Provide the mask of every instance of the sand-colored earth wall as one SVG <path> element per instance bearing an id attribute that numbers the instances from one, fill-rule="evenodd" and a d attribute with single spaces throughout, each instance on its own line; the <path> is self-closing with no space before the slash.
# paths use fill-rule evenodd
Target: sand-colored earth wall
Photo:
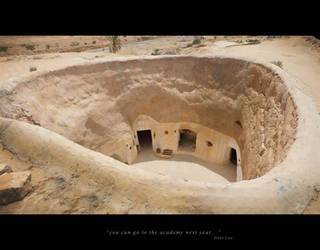
<path id="1" fill-rule="evenodd" d="M 211 128 L 236 140 L 240 147 L 242 162 L 243 179 L 251 179 L 261 176 L 283 160 L 294 139 L 297 117 L 294 103 L 287 88 L 282 82 L 279 76 L 265 66 L 239 59 L 211 57 L 180 56 L 176 57 L 148 58 L 110 61 L 102 63 L 68 67 L 64 69 L 50 72 L 20 84 L 1 97 L 1 116 L 9 118 L 27 121 L 54 131 L 88 148 L 110 156 L 116 150 L 124 162 L 128 162 L 127 144 L 132 144 L 133 136 L 132 126 L 138 115 L 147 115 L 159 122 L 190 122 Z M 242 127 L 235 122 L 239 121 Z"/>
<path id="2" fill-rule="evenodd" d="M 315 152 L 315 135 L 318 134 L 319 121 L 313 102 L 296 88 L 296 82 L 285 73 L 273 66 L 238 58 L 203 56 L 186 56 L 168 57 L 164 56 L 156 58 L 139 58 L 108 60 L 102 63 L 75 66 L 47 73 L 19 83 L 11 89 L 1 93 L 1 116 L 21 121 L 1 119 L 1 143 L 3 147 L 20 158 L 38 165 L 50 172 L 57 168 L 69 175 L 79 173 L 80 177 L 76 181 L 75 188 L 80 188 L 82 180 L 87 186 L 84 197 L 88 196 L 88 187 L 91 186 L 101 212 L 178 213 L 198 213 L 199 211 L 213 213 L 298 213 L 302 212 L 314 194 L 314 186 L 319 185 L 314 177 L 318 174 L 314 166 L 320 161 L 312 156 Z M 108 147 L 103 147 L 104 152 L 93 152 L 110 142 L 120 149 L 132 140 L 134 120 L 140 115 L 147 115 L 159 122 L 192 122 L 211 128 L 236 140 L 241 150 L 241 167 L 245 181 L 224 184 L 220 183 L 190 182 L 188 184 L 141 170 L 135 170 L 124 164 L 105 155 L 113 152 L 108 152 Z M 89 211 L 85 206 L 66 211 Z M 68 195 L 68 188 L 60 195 Z M 129 201 L 123 201 L 123 197 L 127 197 Z M 170 205 L 166 200 L 170 196 Z M 236 120 L 242 124 L 240 128 Z M 307 158 L 308 164 L 304 164 Z"/>

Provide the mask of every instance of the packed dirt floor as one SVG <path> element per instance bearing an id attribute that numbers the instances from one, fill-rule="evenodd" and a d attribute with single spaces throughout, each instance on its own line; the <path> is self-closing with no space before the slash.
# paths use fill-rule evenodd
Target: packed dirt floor
<path id="1" fill-rule="evenodd" d="M 161 37 L 156 35 L 151 37 L 133 36 L 120 37 L 123 43 L 123 47 L 117 54 L 109 53 L 107 48 L 110 43 L 106 36 L 70 36 L 30 37 L 18 36 L 16 37 L 0 37 L 0 46 L 9 46 L 8 50 L 0 53 L 0 87 L 6 82 L 14 82 L 23 77 L 35 76 L 42 73 L 88 62 L 98 62 L 102 59 L 110 57 L 126 57 L 152 55 L 155 51 L 162 55 L 167 54 L 185 55 L 202 54 L 229 56 L 235 56 L 254 59 L 264 62 L 281 61 L 283 70 L 287 72 L 301 84 L 301 91 L 312 97 L 316 104 L 320 115 L 320 41 L 313 37 L 289 36 L 276 37 L 256 36 L 204 36 L 199 45 L 188 46 L 192 41 L 194 36 Z M 56 190 L 57 181 L 50 177 L 50 173 L 44 175 L 40 168 L 34 166 L 30 163 L 21 160 L 7 150 L 0 148 L 0 162 L 10 165 L 13 171 L 30 171 L 32 175 L 32 182 L 33 190 L 37 190 L 37 194 L 31 192 L 22 201 L 18 201 L 5 206 L 0 206 L 0 213 L 33 213 L 32 207 L 24 207 L 25 201 L 32 200 L 38 208 L 37 212 L 44 213 L 49 208 L 56 207 L 56 213 L 82 213 L 81 209 L 69 206 L 57 198 L 62 189 L 65 193 L 64 179 L 57 180 L 60 190 Z M 235 174 L 231 167 L 223 169 L 216 167 L 216 174 L 204 167 L 206 163 L 188 156 L 176 155 L 170 160 L 158 159 L 145 150 L 136 160 L 133 167 L 156 172 L 160 174 L 174 176 L 185 181 L 194 180 L 202 180 L 220 182 L 235 181 Z M 106 210 L 95 203 L 95 195 L 88 201 L 82 200 L 79 193 L 78 200 L 75 204 L 80 207 L 86 202 L 91 202 L 90 211 L 84 212 L 106 213 Z M 319 195 L 313 199 L 305 210 L 304 214 L 320 214 L 320 199 Z M 258 39 L 260 43 L 247 43 L 247 39 Z M 36 45 L 34 50 L 26 49 L 26 45 Z M 74 190 L 68 190 L 72 201 Z M 50 198 L 55 199 L 54 203 L 45 202 Z M 224 171 L 223 177 L 219 175 L 219 171 Z M 30 71 L 30 67 L 35 67 L 36 71 Z M 173 169 L 173 165 L 180 167 Z"/>
<path id="2" fill-rule="evenodd" d="M 151 148 L 147 148 L 138 154 L 138 156 L 132 166 L 138 168 L 159 173 L 162 175 L 168 175 L 175 176 L 178 178 L 183 178 L 186 182 L 189 179 L 203 181 L 221 182 L 225 182 L 226 180 L 231 181 L 236 181 L 236 174 L 235 167 L 231 164 L 228 166 L 221 166 L 206 162 L 193 156 L 180 154 L 174 155 L 169 159 L 162 159 L 154 155 Z M 213 171 L 208 169 L 209 165 Z M 225 178 L 221 177 L 224 176 Z"/>

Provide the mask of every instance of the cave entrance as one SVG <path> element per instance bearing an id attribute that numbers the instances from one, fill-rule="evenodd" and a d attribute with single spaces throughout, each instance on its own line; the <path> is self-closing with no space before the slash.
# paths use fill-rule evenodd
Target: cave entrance
<path id="1" fill-rule="evenodd" d="M 152 134 L 150 128 L 149 130 L 145 130 L 137 131 L 137 133 L 140 149 L 141 150 L 149 148 L 152 148 Z"/>
<path id="2" fill-rule="evenodd" d="M 235 149 L 233 148 L 231 148 L 230 155 L 230 161 L 233 165 L 237 166 L 237 153 Z"/>
<path id="3" fill-rule="evenodd" d="M 179 150 L 191 152 L 194 152 L 196 147 L 196 140 L 197 134 L 194 132 L 188 129 L 183 129 L 179 130 Z"/>

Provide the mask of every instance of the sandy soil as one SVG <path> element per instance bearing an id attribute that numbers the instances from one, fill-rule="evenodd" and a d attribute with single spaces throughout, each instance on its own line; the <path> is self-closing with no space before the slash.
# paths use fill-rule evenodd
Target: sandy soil
<path id="1" fill-rule="evenodd" d="M 58 52 L 66 52 L 71 51 L 77 52 L 86 50 L 91 49 L 106 47 L 110 44 L 109 36 L 0 36 L 0 47 L 8 47 L 7 51 L 0 51 L 0 56 L 25 55 L 30 55 L 47 53 Z M 157 38 L 159 36 L 119 36 L 123 44 L 144 41 L 151 39 Z M 32 45 L 35 48 L 31 48 Z"/>
<path id="2" fill-rule="evenodd" d="M 320 109 L 320 97 L 319 84 L 320 62 L 320 54 L 318 50 L 310 46 L 310 45 L 304 38 L 298 37 L 293 37 L 289 39 L 283 38 L 285 39 L 266 40 L 259 44 L 252 45 L 236 46 L 227 47 L 220 49 L 215 46 L 210 45 L 200 50 L 198 53 L 206 53 L 218 55 L 233 56 L 237 56 L 255 59 L 266 62 L 279 61 L 283 62 L 283 70 L 287 72 L 301 83 L 302 83 L 301 89 L 309 95 L 311 95 L 317 103 L 319 111 Z"/>
<path id="3" fill-rule="evenodd" d="M 226 183 L 226 180 L 231 181 L 231 182 L 236 180 L 236 169 L 233 165 L 227 166 L 222 166 L 211 164 L 201 160 L 189 155 L 175 155 L 168 159 L 162 159 L 155 156 L 150 147 L 141 151 L 135 161 L 135 164 L 130 165 L 133 167 L 155 172 L 156 172 L 162 175 L 169 175 L 184 179 L 186 181 L 191 180 L 196 181 L 219 182 Z M 213 169 L 214 172 L 208 169 L 208 168 Z"/>
<path id="4" fill-rule="evenodd" d="M 5 163 L 10 166 L 13 171 L 13 172 L 20 171 L 24 171 L 28 170 L 32 168 L 32 164 L 28 162 L 25 162 L 19 159 L 13 154 L 11 153 L 7 150 L 3 148 L 2 144 L 0 144 L 0 163 Z"/>
<path id="5" fill-rule="evenodd" d="M 181 37 L 137 46 L 129 46 L 122 49 L 116 55 L 108 52 L 73 52 L 59 53 L 72 49 L 71 43 L 76 42 L 88 49 L 106 47 L 109 43 L 105 37 L 84 37 L 72 36 L 56 37 L 0 37 L 0 46 L 9 46 L 8 55 L 0 57 L 0 87 L 21 77 L 30 76 L 72 65 L 95 61 L 96 62 L 106 57 L 149 55 L 157 49 L 162 54 L 169 52 L 177 54 L 204 54 L 232 56 L 238 56 L 246 58 L 251 58 L 266 62 L 279 61 L 283 62 L 283 70 L 287 72 L 302 83 L 301 90 L 313 98 L 320 114 L 320 87 L 319 83 L 320 63 L 320 53 L 318 47 L 308 41 L 306 37 L 288 37 L 269 39 L 265 37 L 205 37 L 201 44 L 188 47 L 189 41 L 181 41 Z M 171 174 L 187 180 L 192 178 L 195 180 L 203 178 L 207 180 L 224 181 L 222 177 L 213 174 L 209 174 L 207 169 L 200 163 L 178 155 L 163 169 L 162 162 L 170 160 L 149 159 L 153 162 L 139 163 L 139 158 L 133 167 L 151 170 L 163 174 Z M 8 163 L 14 171 L 33 169 L 29 164 L 19 160 L 9 152 L 0 148 L 0 163 Z M 304 213 L 320 213 L 320 199 L 318 195 L 310 204 Z M 252 45 L 238 44 L 236 40 L 261 39 L 262 43 Z M 35 44 L 36 49 L 28 52 L 21 44 Z M 130 43 L 141 41 L 134 37 L 125 37 L 125 42 Z M 224 176 L 229 180 L 233 178 L 232 173 L 227 171 Z M 30 72 L 30 67 L 37 67 L 36 71 Z M 179 169 L 173 169 L 172 164 L 177 165 Z M 36 172 L 34 172 L 32 178 L 35 182 Z M 188 164 L 182 160 L 192 161 Z M 51 49 L 47 49 L 48 43 Z"/>

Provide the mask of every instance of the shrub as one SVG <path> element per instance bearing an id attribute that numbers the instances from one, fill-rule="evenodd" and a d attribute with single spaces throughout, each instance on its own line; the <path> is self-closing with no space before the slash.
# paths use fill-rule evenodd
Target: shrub
<path id="1" fill-rule="evenodd" d="M 50 49 L 50 45 L 48 43 L 46 46 L 46 49 Z"/>
<path id="2" fill-rule="evenodd" d="M 201 39 L 199 38 L 195 38 L 192 43 L 193 45 L 200 44 L 201 43 Z"/>
<path id="3" fill-rule="evenodd" d="M 193 43 L 190 43 L 186 45 L 187 48 L 190 47 L 194 46 L 193 45 Z"/>
<path id="4" fill-rule="evenodd" d="M 92 44 L 96 44 L 96 41 L 93 41 Z"/>
<path id="5" fill-rule="evenodd" d="M 69 45 L 72 46 L 78 46 L 79 44 L 79 42 L 73 42 Z"/>
<path id="6" fill-rule="evenodd" d="M 111 53 L 115 53 L 121 49 L 121 41 L 119 37 L 117 36 L 112 36 L 108 39 L 111 41 L 111 44 L 109 49 Z"/>
<path id="7" fill-rule="evenodd" d="M 30 72 L 35 71 L 38 69 L 35 67 L 30 67 L 29 70 Z"/>
<path id="8" fill-rule="evenodd" d="M 0 46 L 0 51 L 6 52 L 7 51 L 9 47 L 7 46 Z"/>
<path id="9" fill-rule="evenodd" d="M 239 43 L 243 43 L 243 41 L 241 40 L 237 40 L 234 42 Z"/>
<path id="10" fill-rule="evenodd" d="M 282 62 L 278 60 L 279 61 L 272 61 L 271 63 L 281 68 L 283 68 L 283 63 Z"/>
<path id="11" fill-rule="evenodd" d="M 160 55 L 159 49 L 154 49 L 154 51 L 150 54 L 154 56 Z"/>
<path id="12" fill-rule="evenodd" d="M 28 50 L 34 50 L 35 49 L 35 45 L 25 45 L 25 48 Z"/>
<path id="13" fill-rule="evenodd" d="M 157 153 L 161 153 L 161 149 L 159 148 L 157 148 L 156 151 Z"/>
<path id="14" fill-rule="evenodd" d="M 260 43 L 260 40 L 256 39 L 248 39 L 247 42 L 252 43 Z"/>

